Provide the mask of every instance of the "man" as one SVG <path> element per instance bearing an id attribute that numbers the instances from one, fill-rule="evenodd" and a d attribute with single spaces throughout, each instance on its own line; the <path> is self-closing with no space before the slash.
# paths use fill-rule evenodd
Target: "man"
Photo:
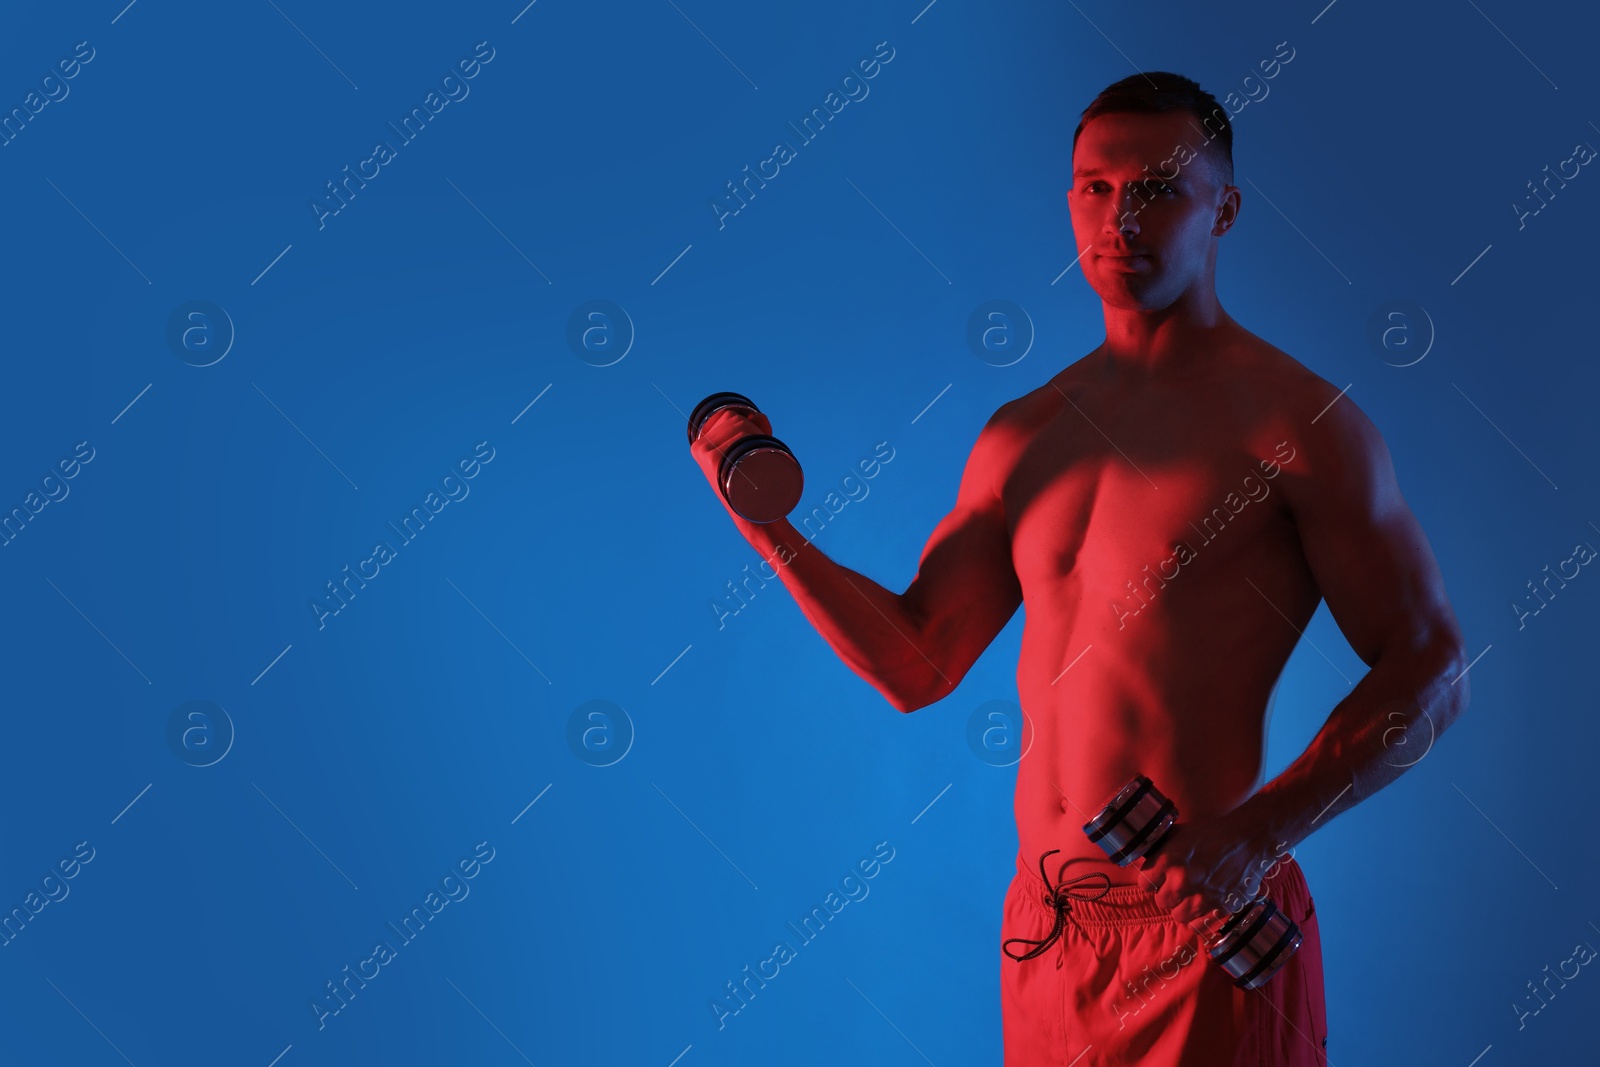
<path id="1" fill-rule="evenodd" d="M 1033 741 L 1018 770 L 1015 803 L 1021 849 L 1002 918 L 1002 1013 L 1008 1065 L 1186 1064 L 1325 1064 L 1326 1033 L 1318 920 L 1292 847 L 1399 775 L 1468 704 L 1465 646 L 1429 545 L 1399 491 L 1391 458 L 1378 430 L 1342 391 L 1233 321 L 1213 290 L 1218 243 L 1240 216 L 1227 111 L 1189 78 L 1153 71 L 1111 85 L 1088 106 L 1074 136 L 1072 187 L 1067 196 L 1082 272 L 1104 303 L 1105 342 L 1038 388 L 1001 406 L 977 436 L 951 512 L 932 530 L 914 580 L 899 594 L 829 559 L 785 520 L 757 526 L 728 511 L 838 655 L 903 713 L 947 696 L 1024 601 L 1028 606 L 1016 682 Z M 1368 670 L 1293 764 L 1258 790 L 1268 696 L 1304 628 L 1322 600 Z M 1258 989 L 1242 992 L 1203 952 L 1191 921 L 1216 921 L 1267 894 L 1299 924 L 1304 941 L 1280 972 Z M 1136 773 L 1145 773 L 1180 809 L 1179 827 L 1144 869 L 1113 867 L 1081 826 Z M 721 450 L 746 433 L 771 433 L 767 418 L 723 411 L 709 419 L 693 454 L 714 486 Z"/>

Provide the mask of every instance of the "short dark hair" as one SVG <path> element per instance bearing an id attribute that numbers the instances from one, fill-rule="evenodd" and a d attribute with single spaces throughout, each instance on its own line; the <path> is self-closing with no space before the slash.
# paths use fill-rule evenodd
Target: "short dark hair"
<path id="1" fill-rule="evenodd" d="M 1090 119 L 1107 113 L 1158 113 L 1186 109 L 1201 123 L 1207 135 L 1207 141 L 1218 154 L 1217 158 L 1224 164 L 1222 177 L 1226 184 L 1231 184 L 1233 177 L 1233 131 L 1228 113 L 1211 94 L 1190 78 L 1172 72 L 1152 71 L 1132 75 L 1110 85 L 1099 93 L 1083 112 L 1073 137 L 1074 154 L 1079 136 Z"/>

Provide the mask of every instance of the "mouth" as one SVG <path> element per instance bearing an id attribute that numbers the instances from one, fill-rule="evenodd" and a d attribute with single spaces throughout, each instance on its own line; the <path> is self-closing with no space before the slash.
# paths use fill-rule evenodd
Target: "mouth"
<path id="1" fill-rule="evenodd" d="M 1114 268 L 1119 269 L 1131 270 L 1138 269 L 1139 265 L 1149 261 L 1151 257 L 1146 254 L 1135 254 L 1127 255 L 1105 254 L 1100 257 Z"/>

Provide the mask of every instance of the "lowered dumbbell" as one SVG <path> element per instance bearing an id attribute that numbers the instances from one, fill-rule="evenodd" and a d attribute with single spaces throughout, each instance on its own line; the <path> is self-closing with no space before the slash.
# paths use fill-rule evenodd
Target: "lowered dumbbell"
<path id="1" fill-rule="evenodd" d="M 790 449 L 775 437 L 762 434 L 752 434 L 737 439 L 724 450 L 717 483 L 725 500 L 736 513 L 752 523 L 771 523 L 788 515 L 799 502 L 803 487 L 802 469 Z M 729 408 L 748 416 L 760 411 L 746 396 L 731 392 L 719 392 L 706 397 L 693 410 L 688 421 L 688 439 L 692 445 L 698 438 L 702 427 L 714 412 Z"/>
<path id="2" fill-rule="evenodd" d="M 1219 926 L 1216 920 L 1196 920 L 1189 924 L 1200 932 L 1207 954 L 1232 977 L 1241 989 L 1255 989 L 1270 979 L 1291 958 L 1303 939 L 1298 926 L 1265 895 L 1248 903 Z M 1084 825 L 1084 832 L 1120 867 L 1151 856 L 1167 838 L 1178 821 L 1174 803 L 1158 791 L 1149 778 L 1141 774 L 1128 783 L 1094 818 Z"/>

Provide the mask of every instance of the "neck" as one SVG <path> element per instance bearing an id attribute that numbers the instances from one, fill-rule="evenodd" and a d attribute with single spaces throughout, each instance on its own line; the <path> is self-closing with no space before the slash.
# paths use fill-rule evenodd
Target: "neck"
<path id="1" fill-rule="evenodd" d="M 1219 335 L 1237 328 L 1237 324 L 1221 307 L 1213 291 L 1201 295 L 1187 294 L 1167 307 L 1151 310 L 1122 308 L 1103 303 L 1106 337 L 1099 350 L 1111 374 L 1130 373 L 1144 375 L 1178 372 L 1201 364 L 1214 349 Z"/>

